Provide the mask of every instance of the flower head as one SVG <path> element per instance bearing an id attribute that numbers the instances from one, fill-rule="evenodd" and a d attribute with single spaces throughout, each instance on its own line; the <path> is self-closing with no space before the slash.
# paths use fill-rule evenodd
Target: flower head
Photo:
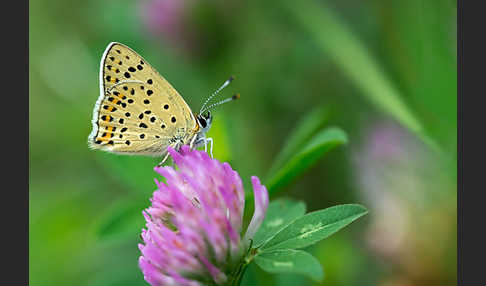
<path id="1" fill-rule="evenodd" d="M 212 159 L 204 152 L 190 149 L 184 145 L 179 153 L 169 147 L 169 152 L 177 166 L 178 171 L 171 167 L 156 167 L 155 171 L 165 177 L 166 183 L 156 181 L 158 188 L 151 199 L 152 204 L 144 213 L 147 228 L 142 230 L 143 244 L 138 244 L 142 255 L 138 261 L 146 281 L 152 285 L 188 285 L 223 284 L 229 280 L 246 253 L 250 240 L 262 222 L 268 205 L 268 192 L 256 176 L 252 177 L 255 200 L 255 212 L 244 237 L 242 238 L 242 223 L 245 200 L 243 185 L 238 173 L 232 169 L 228 163 L 220 163 L 217 159 Z"/>

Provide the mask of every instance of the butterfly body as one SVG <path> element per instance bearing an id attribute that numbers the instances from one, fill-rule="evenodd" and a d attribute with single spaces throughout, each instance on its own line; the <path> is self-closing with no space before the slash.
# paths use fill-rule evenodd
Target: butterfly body
<path id="1" fill-rule="evenodd" d="M 165 156 L 163 162 L 167 157 L 167 147 L 170 146 L 177 150 L 184 145 L 189 145 L 194 148 L 213 141 L 205 136 L 211 126 L 212 116 L 208 111 L 206 115 L 194 114 L 182 97 L 167 81 L 138 54 L 123 44 L 113 42 L 108 45 L 103 55 L 100 66 L 100 95 L 95 105 L 92 122 L 93 129 L 88 138 L 88 145 L 92 148 L 120 154 L 158 156 Z"/>

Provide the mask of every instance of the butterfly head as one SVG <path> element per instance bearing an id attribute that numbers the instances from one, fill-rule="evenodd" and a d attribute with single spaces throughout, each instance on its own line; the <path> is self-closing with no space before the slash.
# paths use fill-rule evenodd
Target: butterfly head
<path id="1" fill-rule="evenodd" d="M 203 133 L 204 133 L 208 132 L 211 126 L 213 116 L 212 115 L 210 112 L 211 111 L 206 111 L 205 113 L 197 115 L 197 121 L 199 126 Z"/>
<path id="2" fill-rule="evenodd" d="M 235 78 L 232 75 L 229 79 L 224 82 L 222 86 L 215 91 L 205 102 L 201 108 L 199 113 L 196 117 L 198 125 L 202 133 L 208 132 L 211 126 L 213 116 L 211 114 L 209 110 L 215 107 L 233 100 L 239 99 L 240 95 L 235 93 L 233 96 L 212 104 L 208 106 L 207 105 L 210 101 L 213 98 Z"/>

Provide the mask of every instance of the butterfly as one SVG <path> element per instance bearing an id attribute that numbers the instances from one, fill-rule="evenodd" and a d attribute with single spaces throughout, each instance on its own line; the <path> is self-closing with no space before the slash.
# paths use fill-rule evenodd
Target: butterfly
<path id="1" fill-rule="evenodd" d="M 92 131 L 88 138 L 88 147 L 119 154 L 158 156 L 163 157 L 160 166 L 168 159 L 167 146 L 179 150 L 182 145 L 189 145 L 192 149 L 204 145 L 206 152 L 208 143 L 210 143 L 210 153 L 212 158 L 213 139 L 205 137 L 210 128 L 213 118 L 209 110 L 215 106 L 240 98 L 238 93 L 231 97 L 206 107 L 210 100 L 232 81 L 232 76 L 207 99 L 198 114 L 192 112 L 190 108 L 179 93 L 144 59 L 129 47 L 120 43 L 112 42 L 106 48 L 101 59 L 100 70 L 100 95 L 93 110 Z"/>

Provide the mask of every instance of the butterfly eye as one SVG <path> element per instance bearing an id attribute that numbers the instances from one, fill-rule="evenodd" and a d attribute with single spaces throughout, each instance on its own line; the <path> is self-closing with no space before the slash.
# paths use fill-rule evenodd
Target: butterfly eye
<path id="1" fill-rule="evenodd" d="M 206 120 L 204 118 L 200 117 L 198 119 L 201 127 L 204 128 L 206 128 L 207 124 Z"/>

